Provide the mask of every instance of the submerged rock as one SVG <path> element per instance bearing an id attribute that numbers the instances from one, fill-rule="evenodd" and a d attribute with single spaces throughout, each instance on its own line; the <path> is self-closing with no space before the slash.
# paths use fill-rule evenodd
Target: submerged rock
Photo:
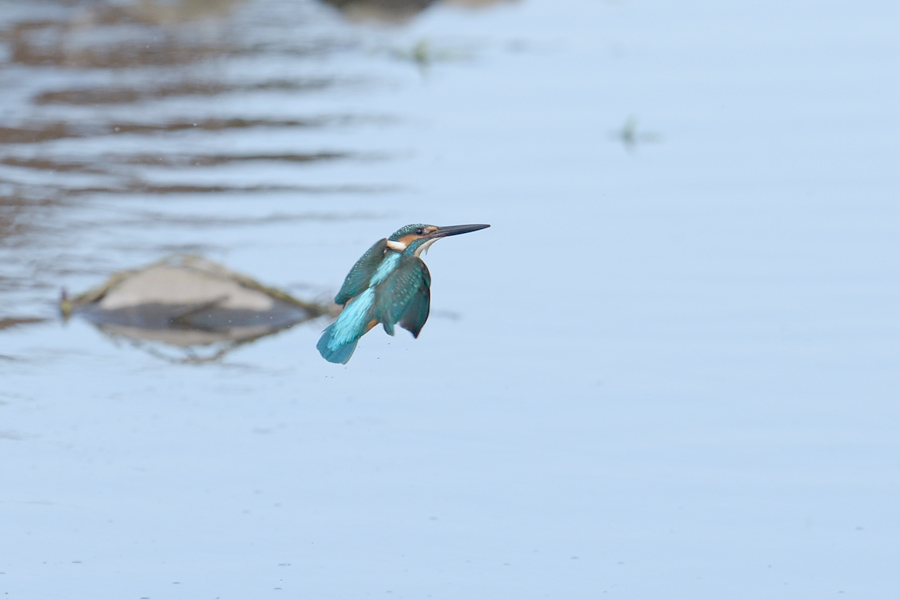
<path id="1" fill-rule="evenodd" d="M 312 302 L 299 300 L 282 291 L 265 286 L 246 276 L 229 270 L 223 266 L 195 256 L 175 256 L 140 269 L 120 272 L 113 275 L 103 284 L 71 299 L 63 296 L 60 305 L 64 318 L 74 315 L 86 319 L 111 336 L 154 346 L 160 344 L 181 349 L 187 354 L 181 360 L 213 360 L 237 346 L 274 333 L 298 323 L 328 314 L 332 307 Z M 200 357 L 196 352 L 205 348 L 206 357 Z"/>

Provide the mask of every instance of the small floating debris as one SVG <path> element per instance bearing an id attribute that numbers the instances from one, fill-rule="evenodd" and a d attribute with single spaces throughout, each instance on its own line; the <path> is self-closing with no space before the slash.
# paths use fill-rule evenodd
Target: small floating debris
<path id="1" fill-rule="evenodd" d="M 106 282 L 71 299 L 64 292 L 59 306 L 63 317 L 79 316 L 92 323 L 101 331 L 117 341 L 127 341 L 161 357 L 180 362 L 203 362 L 217 360 L 236 347 L 275 333 L 298 323 L 331 313 L 336 307 L 297 299 L 282 291 L 262 285 L 251 278 L 198 256 L 180 255 L 167 258 L 140 269 L 124 271 L 112 275 Z"/>
<path id="2" fill-rule="evenodd" d="M 387 51 L 388 55 L 397 60 L 413 63 L 421 69 L 424 69 L 437 62 L 442 62 L 468 60 L 472 58 L 472 54 L 459 49 L 445 49 L 435 48 L 431 42 L 426 39 L 422 39 L 409 48 L 389 48 Z"/>
<path id="3" fill-rule="evenodd" d="M 610 137 L 614 140 L 622 143 L 629 152 L 634 151 L 639 144 L 652 143 L 657 143 L 662 140 L 662 136 L 658 132 L 638 131 L 638 119 L 633 116 L 628 118 L 623 126 L 618 130 L 611 132 Z"/>

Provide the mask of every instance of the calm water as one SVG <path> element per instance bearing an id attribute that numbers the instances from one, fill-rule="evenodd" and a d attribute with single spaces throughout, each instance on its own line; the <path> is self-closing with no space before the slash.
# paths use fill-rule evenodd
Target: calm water
<path id="1" fill-rule="evenodd" d="M 549 598 L 893 598 L 900 594 L 900 202 L 900 68 L 897 2 L 613 2 L 528 0 L 474 8 L 441 2 L 388 23 L 357 20 L 319 2 L 276 0 L 185 2 L 3 2 L 0 16 L 0 589 L 8 598 L 444 598 L 448 599 Z M 61 288 L 80 293 L 113 273 L 178 252 L 198 253 L 305 298 L 330 298 L 357 257 L 376 239 L 418 220 L 441 224 L 491 222 L 492 229 L 439 242 L 426 258 L 434 278 L 432 316 L 419 338 L 370 332 L 346 367 L 327 364 L 314 349 L 324 318 L 260 340 L 209 364 L 179 364 L 102 334 L 81 319 L 62 325 L 55 309 Z"/>

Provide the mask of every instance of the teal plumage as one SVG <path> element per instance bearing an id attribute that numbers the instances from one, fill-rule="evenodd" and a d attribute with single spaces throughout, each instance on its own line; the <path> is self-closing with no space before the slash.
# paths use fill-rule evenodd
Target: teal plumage
<path id="1" fill-rule="evenodd" d="M 357 296 L 369 287 L 371 277 L 384 258 L 388 239 L 381 239 L 370 247 L 354 265 L 346 277 L 340 290 L 334 300 L 336 304 L 343 305 L 352 298 Z"/>
<path id="2" fill-rule="evenodd" d="M 389 335 L 394 335 L 396 323 L 417 337 L 429 316 L 431 275 L 419 255 L 433 243 L 442 237 L 483 229 L 489 225 L 473 225 L 442 227 L 413 223 L 400 229 L 390 236 L 373 244 L 352 267 L 334 300 L 345 307 L 335 322 L 325 329 L 317 345 L 320 354 L 329 362 L 345 364 L 349 361 L 361 337 L 379 322 Z"/>

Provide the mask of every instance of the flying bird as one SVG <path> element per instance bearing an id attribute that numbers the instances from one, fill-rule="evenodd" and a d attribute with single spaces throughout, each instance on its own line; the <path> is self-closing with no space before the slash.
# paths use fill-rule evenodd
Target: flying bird
<path id="1" fill-rule="evenodd" d="M 353 354 L 360 338 L 380 322 L 389 335 L 393 335 L 397 323 L 417 337 L 429 316 L 431 275 L 420 255 L 440 238 L 477 231 L 491 226 L 486 224 L 447 226 L 442 227 L 424 224 L 410 224 L 399 229 L 388 238 L 379 240 L 369 248 L 351 269 L 334 300 L 336 304 L 343 305 L 343 309 L 336 321 L 324 330 L 317 347 L 323 358 L 333 363 L 347 364 Z"/>

